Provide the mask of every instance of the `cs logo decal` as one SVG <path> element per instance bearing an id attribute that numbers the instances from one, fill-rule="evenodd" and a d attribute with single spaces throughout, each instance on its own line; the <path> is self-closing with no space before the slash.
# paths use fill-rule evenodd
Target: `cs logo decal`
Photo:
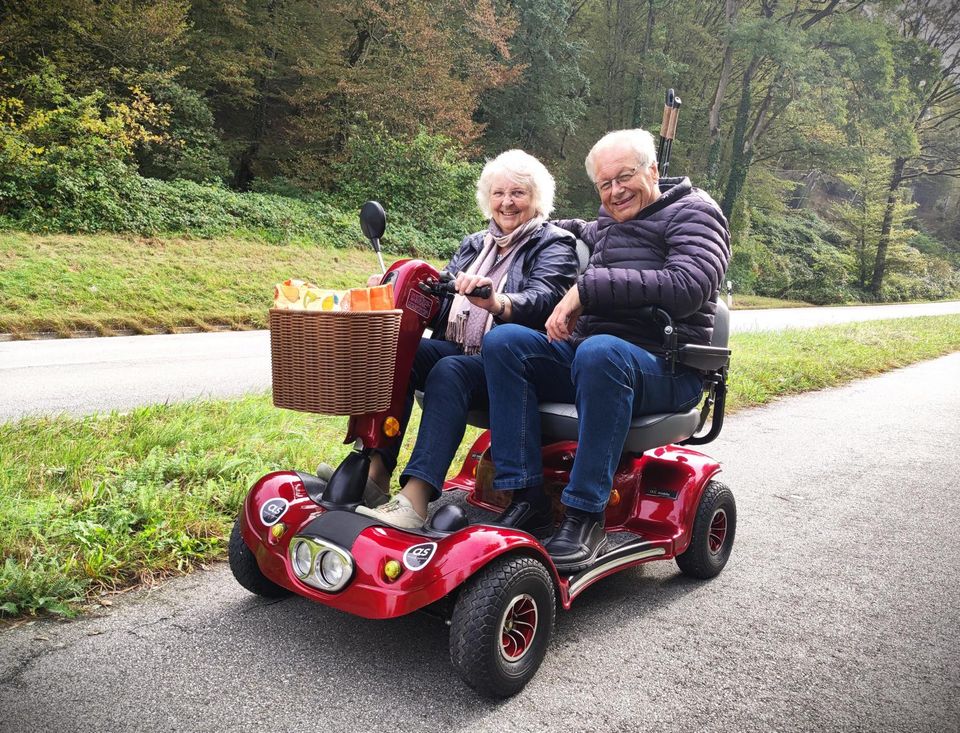
<path id="1" fill-rule="evenodd" d="M 260 507 L 260 517 L 263 524 L 268 527 L 277 523 L 286 512 L 289 505 L 286 499 L 276 497 L 269 500 Z"/>
<path id="2" fill-rule="evenodd" d="M 425 567 L 435 554 L 437 547 L 436 542 L 429 542 L 416 545 L 409 548 L 405 552 L 402 559 L 405 567 L 411 571 L 416 571 Z"/>

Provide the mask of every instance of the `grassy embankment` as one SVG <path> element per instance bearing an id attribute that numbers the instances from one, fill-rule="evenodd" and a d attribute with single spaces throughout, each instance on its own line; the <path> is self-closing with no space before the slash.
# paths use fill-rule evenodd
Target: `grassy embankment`
<path id="1" fill-rule="evenodd" d="M 356 241 L 356 247 L 335 248 L 304 243 L 274 244 L 254 239 L 150 238 L 96 235 L 84 236 L 0 233 L 0 332 L 22 337 L 37 332 L 53 332 L 65 336 L 80 330 L 107 335 L 121 330 L 139 333 L 168 332 L 181 328 L 208 330 L 225 327 L 235 329 L 266 327 L 266 310 L 272 302 L 272 284 L 291 277 L 313 280 L 323 287 L 341 289 L 361 285 L 378 266 L 374 253 Z M 735 308 L 800 306 L 805 304 L 743 295 L 735 297 Z M 439 267 L 443 260 L 427 258 Z"/>
<path id="2" fill-rule="evenodd" d="M 107 594 L 223 557 L 228 530 L 251 481 L 268 470 L 282 468 L 312 469 L 320 459 L 336 463 L 349 448 L 341 444 L 346 420 L 275 410 L 265 395 L 238 400 L 148 407 L 126 413 L 79 418 L 31 419 L 0 425 L 0 551 L 5 559 L 0 572 L 0 614 L 19 615 L 45 611 L 69 615 Z M 781 396 L 832 386 L 960 349 L 960 315 L 851 324 L 783 333 L 753 333 L 734 336 L 729 412 L 767 402 Z"/>
<path id="3" fill-rule="evenodd" d="M 49 330 L 65 336 L 75 331 L 92 331 L 106 336 L 120 329 L 139 333 L 168 332 L 180 328 L 265 328 L 267 308 L 272 304 L 274 284 L 291 277 L 311 280 L 325 287 L 341 289 L 363 285 L 369 274 L 379 269 L 375 254 L 358 241 L 356 247 L 334 248 L 305 243 L 273 244 L 253 239 L 146 238 L 127 236 L 84 236 L 1 233 L 0 238 L 0 331 L 20 336 Z"/>

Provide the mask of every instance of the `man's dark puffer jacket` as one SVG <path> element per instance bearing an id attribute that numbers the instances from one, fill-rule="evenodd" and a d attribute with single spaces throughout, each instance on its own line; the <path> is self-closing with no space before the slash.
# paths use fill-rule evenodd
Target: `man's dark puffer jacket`
<path id="1" fill-rule="evenodd" d="M 575 282 L 578 268 L 574 237 L 567 231 L 549 223 L 545 224 L 535 233 L 511 263 L 503 290 L 510 298 L 512 306 L 510 322 L 530 327 L 542 331 L 546 320 L 562 297 Z M 446 268 L 453 276 L 469 267 L 482 250 L 486 230 L 466 236 Z M 452 297 L 447 297 L 432 325 L 435 338 L 444 338 Z M 495 318 L 494 326 L 501 321 Z"/>
<path id="2" fill-rule="evenodd" d="M 661 197 L 641 211 L 636 218 L 621 223 L 616 221 L 601 207 L 597 221 L 568 220 L 557 223 L 585 241 L 592 251 L 588 268 L 578 279 L 579 295 L 584 308 L 572 337 L 578 342 L 594 334 L 610 334 L 631 342 L 655 353 L 662 353 L 662 337 L 654 325 L 630 313 L 642 305 L 658 305 L 674 318 L 681 343 L 709 344 L 712 335 L 717 293 L 729 262 L 730 247 L 727 221 L 715 201 L 706 193 L 692 186 L 687 177 L 660 179 Z"/>

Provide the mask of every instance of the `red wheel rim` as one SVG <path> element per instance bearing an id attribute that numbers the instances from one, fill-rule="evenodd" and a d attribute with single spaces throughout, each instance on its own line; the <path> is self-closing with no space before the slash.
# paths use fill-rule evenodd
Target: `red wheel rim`
<path id="1" fill-rule="evenodd" d="M 714 555 L 718 554 L 723 547 L 727 536 L 728 526 L 728 520 L 725 510 L 720 509 L 715 512 L 712 518 L 708 536 L 708 544 L 710 553 Z"/>
<path id="2" fill-rule="evenodd" d="M 500 627 L 500 651 L 502 658 L 509 662 L 515 662 L 521 659 L 528 651 L 536 634 L 538 622 L 538 611 L 536 601 L 529 594 L 524 594 L 514 597 L 502 616 Z"/>

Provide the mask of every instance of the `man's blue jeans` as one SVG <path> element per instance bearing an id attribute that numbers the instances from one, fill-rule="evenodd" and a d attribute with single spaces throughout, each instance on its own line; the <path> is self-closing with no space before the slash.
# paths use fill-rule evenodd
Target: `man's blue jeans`
<path id="1" fill-rule="evenodd" d="M 608 501 L 615 472 L 631 420 L 639 415 L 681 411 L 695 406 L 702 394 L 702 379 L 698 373 L 679 366 L 673 375 L 666 360 L 615 336 L 595 335 L 574 346 L 570 341 L 550 342 L 544 333 L 513 324 L 505 324 L 491 330 L 484 338 L 482 352 L 490 402 L 491 452 L 496 471 L 493 487 L 502 490 L 513 490 L 542 484 L 541 441 L 539 401 L 575 403 L 579 418 L 578 447 L 569 483 L 562 495 L 563 504 L 587 512 L 602 512 Z"/>

